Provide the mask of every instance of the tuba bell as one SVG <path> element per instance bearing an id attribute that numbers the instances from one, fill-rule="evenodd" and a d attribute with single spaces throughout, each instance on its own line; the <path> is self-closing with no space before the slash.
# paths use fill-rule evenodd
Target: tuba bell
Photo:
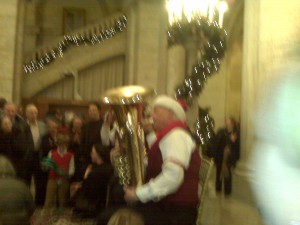
<path id="1" fill-rule="evenodd" d="M 110 105 L 116 116 L 118 128 L 117 133 L 117 137 L 119 144 L 119 154 L 115 159 L 114 164 L 119 180 L 120 184 L 125 185 L 138 186 L 143 184 L 144 180 L 144 162 L 146 151 L 143 131 L 139 123 L 142 117 L 142 109 L 144 104 L 146 104 L 146 99 L 154 95 L 154 90 L 140 86 L 123 86 L 107 90 L 102 97 L 102 102 L 105 104 Z"/>

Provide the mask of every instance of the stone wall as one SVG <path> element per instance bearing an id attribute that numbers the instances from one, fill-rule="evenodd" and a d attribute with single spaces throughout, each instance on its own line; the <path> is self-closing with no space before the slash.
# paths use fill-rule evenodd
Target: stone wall
<path id="1" fill-rule="evenodd" d="M 104 7 L 96 0 L 87 0 L 83 1 L 79 0 L 49 0 L 41 1 L 37 0 L 27 1 L 26 8 L 25 35 L 25 41 L 24 52 L 25 56 L 28 56 L 36 46 L 39 46 L 52 41 L 63 34 L 64 20 L 63 13 L 64 9 L 81 9 L 85 11 L 85 25 L 96 23 L 100 21 L 100 20 L 108 15 Z"/>
<path id="2" fill-rule="evenodd" d="M 245 27 L 243 63 L 241 120 L 242 136 L 241 134 L 242 148 L 242 157 L 245 162 L 251 154 L 252 146 L 254 140 L 253 129 L 253 117 L 255 114 L 259 98 L 259 92 L 266 87 L 265 83 L 273 79 L 276 74 L 276 70 L 293 60 L 293 51 L 298 50 L 300 41 L 298 33 L 300 25 L 298 21 L 299 17 L 300 1 L 288 0 L 283 5 L 281 0 L 267 0 L 259 1 L 245 0 Z M 253 11 L 257 12 L 254 18 Z"/>
<path id="3" fill-rule="evenodd" d="M 12 0 L 8 1 L 4 0 L 0 0 L 0 27 L 2 34 L 0 37 L 0 66 L 1 70 L 0 75 L 0 96 L 4 96 L 7 100 L 11 101 L 13 97 L 13 86 L 14 82 L 13 79 L 14 75 L 15 53 L 17 22 L 17 18 L 18 0 Z"/>
<path id="4" fill-rule="evenodd" d="M 128 84 L 133 84 L 144 85 L 156 89 L 160 93 L 166 93 L 166 65 L 167 59 L 166 14 L 164 7 L 163 1 L 147 1 L 141 0 L 132 6 L 128 13 L 128 21 L 127 52 L 127 72 Z"/>
<path id="5" fill-rule="evenodd" d="M 43 14 L 42 12 L 43 17 L 42 19 L 43 23 L 41 25 L 41 32 L 40 34 L 41 38 L 39 44 L 43 44 L 48 42 L 54 39 L 59 36 L 63 35 L 63 25 L 64 21 L 63 14 L 63 10 L 69 8 L 77 9 L 81 9 L 85 10 L 85 20 L 86 24 L 90 24 L 95 23 L 101 20 L 101 18 L 105 17 L 105 13 L 103 9 L 99 3 L 95 0 L 87 0 L 83 1 L 79 0 L 51 0 L 45 1 L 43 9 L 44 9 Z"/>
<path id="6" fill-rule="evenodd" d="M 252 159 L 255 140 L 254 127 L 254 119 L 260 99 L 260 92 L 268 93 L 268 85 L 264 85 L 277 77 L 277 71 L 280 67 L 285 66 L 290 62 L 294 60 L 293 52 L 298 50 L 299 42 L 298 28 L 300 27 L 298 20 L 299 16 L 300 2 L 292 0 L 286 1 L 283 5 L 281 0 L 265 0 L 259 1 L 245 0 L 245 6 L 243 52 L 243 61 L 241 105 L 241 157 L 235 175 L 235 181 L 238 187 L 235 197 L 250 204 L 255 204 L 255 201 L 251 193 L 253 185 L 257 185 L 258 179 L 253 172 L 254 168 L 254 164 L 250 163 L 250 159 Z M 270 162 L 277 157 L 271 156 Z M 277 121 L 273 121 L 275 127 Z M 261 171 L 256 171 L 257 175 Z M 260 156 L 263 154 L 256 153 Z M 259 150 L 267 150 L 263 148 Z M 253 13 L 256 12 L 255 17 Z M 265 179 L 269 180 L 269 177 Z"/>

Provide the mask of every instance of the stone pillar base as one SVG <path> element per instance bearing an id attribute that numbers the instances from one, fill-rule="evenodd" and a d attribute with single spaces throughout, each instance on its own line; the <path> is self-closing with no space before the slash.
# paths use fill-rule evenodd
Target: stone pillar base
<path id="1" fill-rule="evenodd" d="M 246 204 L 256 207 L 256 203 L 254 194 L 252 188 L 253 182 L 255 182 L 254 176 L 249 164 L 244 162 L 240 162 L 235 169 L 233 169 L 232 196 L 236 199 Z"/>

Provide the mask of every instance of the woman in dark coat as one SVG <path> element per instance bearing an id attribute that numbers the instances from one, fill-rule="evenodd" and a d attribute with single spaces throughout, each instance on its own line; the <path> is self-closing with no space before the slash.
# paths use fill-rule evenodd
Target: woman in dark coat
<path id="1" fill-rule="evenodd" d="M 240 155 L 240 141 L 239 132 L 237 124 L 233 118 L 226 118 L 226 127 L 218 131 L 215 138 L 213 152 L 214 150 L 214 158 L 216 166 L 216 182 L 215 187 L 217 192 L 222 192 L 222 183 L 224 180 L 224 189 L 225 195 L 231 194 L 232 188 L 232 179 L 231 168 L 236 165 Z"/>
<path id="2" fill-rule="evenodd" d="M 92 164 L 89 165 L 86 171 L 83 181 L 74 185 L 77 190 L 71 202 L 74 207 L 74 212 L 82 216 L 95 216 L 105 207 L 107 190 L 107 186 L 110 178 L 113 172 L 113 169 L 109 161 L 109 152 L 108 148 L 103 146 L 99 144 L 97 144 L 92 147 L 91 156 Z"/>

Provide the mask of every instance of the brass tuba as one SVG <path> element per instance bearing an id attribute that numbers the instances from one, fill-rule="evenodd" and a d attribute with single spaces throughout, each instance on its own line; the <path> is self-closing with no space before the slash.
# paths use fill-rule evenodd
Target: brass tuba
<path id="1" fill-rule="evenodd" d="M 116 116 L 118 127 L 117 136 L 119 143 L 120 154 L 115 159 L 115 168 L 119 178 L 120 184 L 125 185 L 139 186 L 144 183 L 144 160 L 146 152 L 143 131 L 139 124 L 139 120 L 141 119 L 141 113 L 142 106 L 146 103 L 146 99 L 154 95 L 154 90 L 140 86 L 123 86 L 121 87 L 114 88 L 105 92 L 102 98 L 103 103 L 110 105 Z"/>

